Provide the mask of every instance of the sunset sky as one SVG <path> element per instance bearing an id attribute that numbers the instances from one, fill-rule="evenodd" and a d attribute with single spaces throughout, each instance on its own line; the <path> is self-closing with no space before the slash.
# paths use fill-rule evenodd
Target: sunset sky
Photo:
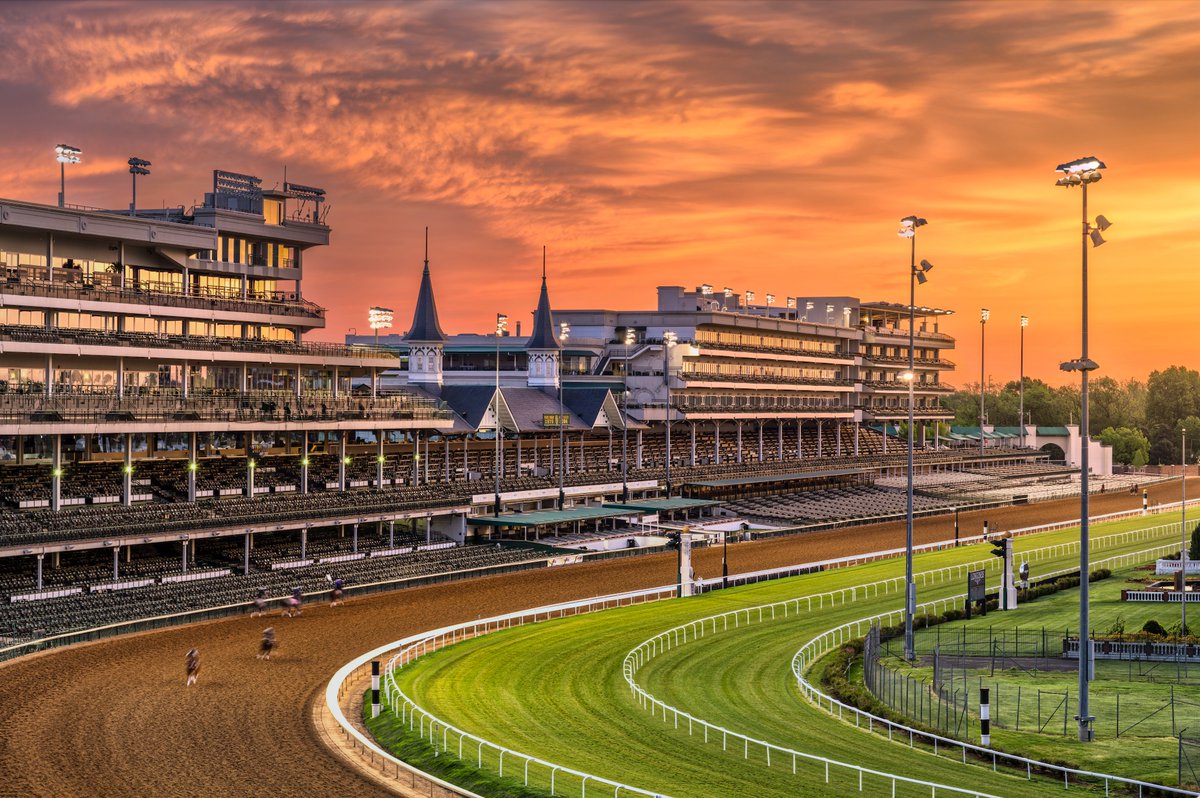
<path id="1" fill-rule="evenodd" d="M 1028 314 L 1026 373 L 1059 384 L 1058 362 L 1080 354 L 1080 192 L 1054 187 L 1056 163 L 1094 154 L 1109 165 L 1103 180 L 1090 189 L 1090 216 L 1102 213 L 1115 223 L 1091 258 L 1092 355 L 1104 375 L 1125 379 L 1176 363 L 1196 366 L 1200 261 L 1200 4 L 1183 2 L 718 2 L 122 3 L 118 2 L 0 4 L 3 196 L 53 204 L 58 190 L 57 142 L 82 147 L 84 161 L 68 170 L 67 202 L 102 207 L 128 205 L 130 155 L 153 161 L 153 174 L 139 182 L 140 207 L 199 203 L 215 167 L 259 175 L 268 187 L 288 178 L 328 190 L 334 244 L 306 261 L 305 295 L 330 308 L 326 340 L 366 328 L 366 307 L 377 302 L 396 308 L 399 332 L 408 325 L 420 272 L 422 229 L 431 227 L 431 258 L 443 326 L 450 332 L 485 331 L 497 311 L 525 320 L 536 302 L 541 246 L 549 247 L 551 297 L 557 307 L 653 307 L 656 284 L 715 285 L 787 295 L 849 294 L 876 300 L 907 302 L 908 243 L 896 236 L 897 219 L 914 212 L 930 220 L 917 239 L 917 255 L 937 265 L 917 302 L 958 311 L 942 328 L 957 337 L 955 385 L 978 383 L 980 306 L 989 307 L 987 370 L 992 381 L 1016 379 L 1018 316 Z"/>

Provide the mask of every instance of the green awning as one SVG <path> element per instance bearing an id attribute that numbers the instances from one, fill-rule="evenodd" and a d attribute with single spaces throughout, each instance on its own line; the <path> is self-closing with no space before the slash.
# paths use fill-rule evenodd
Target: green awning
<path id="1" fill-rule="evenodd" d="M 552 510 L 517 513 L 506 513 L 499 516 L 468 516 L 467 525 L 480 525 L 496 527 L 530 527 L 553 526 L 575 522 L 630 515 L 630 511 L 593 506 L 559 510 Z"/>
<path id="2" fill-rule="evenodd" d="M 1035 433 L 1039 436 L 1055 436 L 1068 437 L 1070 434 L 1069 430 L 1064 426 L 1038 426 Z"/>
<path id="3" fill-rule="evenodd" d="M 621 502 L 605 503 L 603 507 L 621 510 L 643 512 L 656 512 L 680 510 L 717 505 L 723 503 L 718 501 L 677 497 L 677 498 L 644 499 Z"/>

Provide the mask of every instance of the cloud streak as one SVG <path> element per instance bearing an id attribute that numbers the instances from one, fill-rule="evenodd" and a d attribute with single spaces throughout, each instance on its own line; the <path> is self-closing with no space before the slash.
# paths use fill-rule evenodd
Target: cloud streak
<path id="1" fill-rule="evenodd" d="M 1094 151 L 1112 167 L 1094 193 L 1096 207 L 1119 223 L 1096 259 L 1093 312 L 1097 358 L 1114 377 L 1132 376 L 1191 356 L 1183 341 L 1166 333 L 1165 319 L 1183 312 L 1197 280 L 1177 266 L 1195 255 L 1196 192 L 1187 176 L 1195 165 L 1196 93 L 1200 64 L 1200 8 L 1197 4 L 874 2 L 541 3 L 518 0 L 492 3 L 8 3 L 0 23 L 0 100 L 20 109 L 3 151 L 10 196 L 52 201 L 56 175 L 46 149 L 61 139 L 85 147 L 85 161 L 69 175 L 70 200 L 100 207 L 124 204 L 126 155 L 141 154 L 157 164 L 139 194 L 186 206 L 199 197 L 213 167 L 261 174 L 269 184 L 287 174 L 329 189 L 336 246 L 316 257 L 308 293 L 330 306 L 329 338 L 361 323 L 361 287 L 368 284 L 403 315 L 411 308 L 423 225 L 433 224 L 442 318 L 451 329 L 482 329 L 495 308 L 531 306 L 541 243 L 550 245 L 553 296 L 559 306 L 652 304 L 654 285 L 708 282 L 787 294 L 857 294 L 868 299 L 903 300 L 907 252 L 892 235 L 896 218 L 917 211 L 931 220 L 918 245 L 939 266 L 920 303 L 957 308 L 959 383 L 978 370 L 974 307 L 987 303 L 994 313 L 988 359 L 997 380 L 1014 376 L 1016 317 L 1030 314 L 1028 370 L 1056 381 L 1055 363 L 1070 356 L 1078 310 L 1078 198 L 1053 187 L 1052 165 Z"/>

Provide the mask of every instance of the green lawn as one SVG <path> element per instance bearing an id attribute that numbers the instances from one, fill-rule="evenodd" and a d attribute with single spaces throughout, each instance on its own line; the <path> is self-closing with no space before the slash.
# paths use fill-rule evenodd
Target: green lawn
<path id="1" fill-rule="evenodd" d="M 622 662 L 627 652 L 649 637 L 694 618 L 891 578 L 903 573 L 902 558 L 867 565 L 712 593 L 701 597 L 643 605 L 521 627 L 459 644 L 422 658 L 397 674 L 397 683 L 427 710 L 457 726 L 497 743 L 550 761 L 662 793 L 679 796 L 834 796 L 859 787 L 857 775 L 833 767 L 826 785 L 824 765 L 798 761 L 795 776 L 790 758 L 773 757 L 768 769 L 761 748 L 724 747 L 714 734 L 706 745 L 698 728 L 693 734 L 641 709 L 622 677 Z M 638 681 L 649 693 L 698 717 L 763 740 L 879 770 L 1006 796 L 1044 796 L 1051 783 L 963 765 L 865 733 L 808 705 L 798 693 L 789 667 L 793 655 L 805 642 L 832 626 L 899 606 L 901 597 L 895 586 L 888 592 L 846 604 L 822 602 L 820 608 L 707 636 L 652 659 L 638 672 Z M 1150 525 L 1139 519 L 1092 527 L 1097 559 L 1153 545 L 1143 540 L 1116 544 L 1101 537 Z M 987 545 L 918 555 L 916 571 L 989 558 Z M 1017 553 L 1072 540 L 1078 532 L 1067 530 L 1017 540 Z M 966 579 L 957 578 L 920 587 L 922 601 L 964 592 Z M 1077 562 L 1077 552 L 1037 561 L 1041 574 Z M 869 794 L 890 794 L 890 782 L 867 775 L 862 789 Z M 558 773 L 557 794 L 579 794 L 579 783 Z M 547 770 L 531 766 L 530 783 L 547 788 Z M 899 784 L 896 795 L 929 795 L 929 790 Z M 510 755 L 505 774 L 525 776 Z M 496 754 L 484 754 L 484 768 L 498 769 Z M 451 733 L 447 753 L 457 754 L 457 742 Z M 478 753 L 467 746 L 464 758 L 474 761 Z M 587 794 L 611 794 L 593 785 Z M 1159 526 L 1170 518 L 1147 519 Z"/>

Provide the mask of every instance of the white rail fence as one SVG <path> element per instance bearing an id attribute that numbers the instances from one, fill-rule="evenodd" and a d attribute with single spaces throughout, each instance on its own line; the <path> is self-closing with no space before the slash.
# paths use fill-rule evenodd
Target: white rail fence
<path id="1" fill-rule="evenodd" d="M 383 695 L 390 709 L 438 751 L 466 756 L 474 752 L 477 766 L 483 767 L 485 753 L 495 756 L 502 776 L 506 756 L 519 767 L 525 784 L 529 784 L 530 768 L 541 768 L 549 777 L 553 794 L 559 773 L 579 779 L 581 798 L 585 798 L 588 783 L 612 789 L 615 798 L 622 794 L 666 797 L 661 794 L 560 765 L 503 746 L 460 729 L 420 707 L 394 683 L 395 670 L 439 648 L 480 635 L 530 623 L 674 597 L 674 585 L 616 595 L 563 603 L 451 626 L 407 637 L 364 654 L 338 671 L 327 686 L 326 703 L 336 722 L 358 750 L 386 771 L 389 766 L 397 779 L 415 773 L 465 797 L 473 794 L 424 774 L 394 757 L 356 729 L 343 714 L 338 701 L 350 679 L 359 676 L 372 660 L 393 652 L 385 670 Z M 940 792 L 991 798 L 988 793 L 927 782 L 775 746 L 794 755 L 793 770 L 801 759 L 823 763 L 828 781 L 830 768 L 842 767 L 858 774 L 860 786 L 865 774 L 890 781 L 894 790 L 897 783 L 929 787 L 933 797 Z M 858 585 L 789 600 L 780 604 L 794 604 L 799 613 L 799 602 L 804 600 L 806 612 L 816 609 L 857 601 L 860 591 L 864 599 L 902 591 L 903 576 L 864 585 Z M 738 575 L 729 580 L 731 584 L 744 584 L 787 575 L 857 565 L 902 554 L 904 549 L 899 549 Z M 942 584 L 969 566 L 959 564 L 913 574 L 923 584 Z M 1094 549 L 1155 536 L 1150 530 L 1135 530 L 1093 539 Z M 915 551 L 934 551 L 955 546 L 954 540 L 913 547 Z M 1093 517 L 1094 521 L 1141 515 L 1140 511 Z M 668 712 L 676 712 L 675 719 L 690 718 L 693 724 L 700 720 L 658 702 Z M 719 577 L 700 581 L 708 590 L 720 587 L 723 580 Z M 991 558 L 970 565 L 996 568 L 998 560 Z M 743 745 L 773 745 L 744 736 Z M 754 608 L 730 612 L 737 626 L 740 613 L 751 613 Z M 1044 531 L 1072 526 L 1055 524 L 1045 526 Z M 1043 528 L 1034 527 L 1019 531 L 1028 535 Z M 1038 555 L 1042 548 L 1027 553 L 1044 559 L 1052 555 Z M 1059 544 L 1046 550 L 1073 544 Z M 1152 528 L 1159 531 L 1171 525 Z"/>

